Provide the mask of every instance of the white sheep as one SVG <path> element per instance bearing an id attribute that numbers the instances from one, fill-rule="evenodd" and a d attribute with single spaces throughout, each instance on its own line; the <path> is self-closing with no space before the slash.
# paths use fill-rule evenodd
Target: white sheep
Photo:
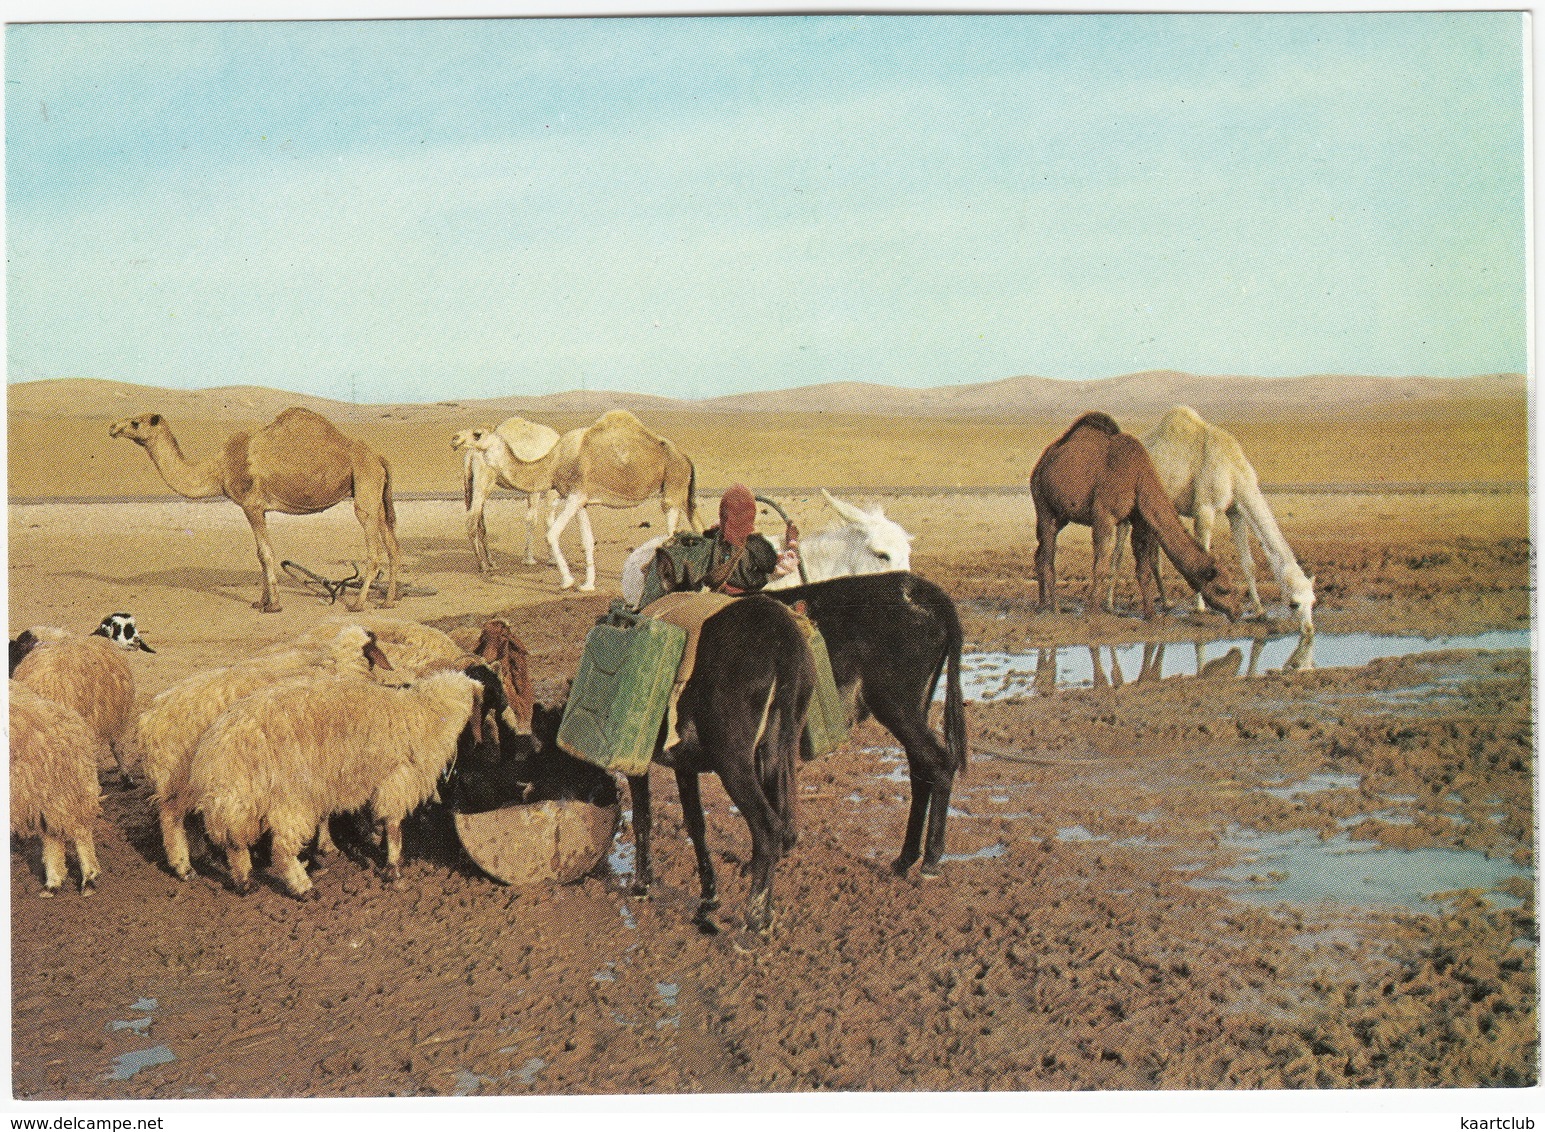
<path id="1" fill-rule="evenodd" d="M 200 738 L 217 717 L 232 704 L 282 680 L 307 673 L 369 677 L 375 667 L 391 669 L 375 640 L 374 634 L 359 625 L 346 623 L 319 647 L 291 647 L 270 650 L 228 667 L 194 674 L 158 694 L 136 722 L 136 737 L 146 775 L 152 783 L 167 865 L 182 880 L 193 878 L 185 821 L 194 803 L 188 787 L 191 766 Z M 333 847 L 325 819 L 316 830 L 319 853 L 331 852 Z"/>
<path id="2" fill-rule="evenodd" d="M 459 670 L 433 673 L 407 687 L 388 687 L 355 679 L 327 677 L 289 679 L 237 702 L 214 722 L 199 743 L 190 775 L 190 788 L 210 839 L 224 846 L 233 884 L 242 893 L 251 888 L 250 847 L 266 829 L 271 831 L 273 865 L 290 893 L 301 898 L 313 888 L 298 855 L 312 832 L 328 814 L 369 807 L 386 824 L 387 878 L 400 876 L 402 845 L 401 823 L 408 813 L 435 794 L 438 779 L 456 757 L 460 735 L 471 722 L 475 740 L 482 741 L 482 684 Z"/>
<path id="3" fill-rule="evenodd" d="M 40 626 L 25 631 L 17 641 L 26 642 L 30 634 L 30 650 L 13 666 L 11 677 L 44 697 L 75 710 L 111 750 L 120 776 L 127 782 L 130 777 L 126 731 L 133 715 L 135 700 L 134 677 L 121 649 L 105 636 L 81 636 L 60 628 Z"/>
<path id="4" fill-rule="evenodd" d="M 383 682 L 408 682 L 416 675 L 449 663 L 462 664 L 466 658 L 466 651 L 445 632 L 408 620 L 383 616 L 368 615 L 349 617 L 328 617 L 296 637 L 290 647 L 322 646 L 347 624 L 360 625 L 374 633 L 377 643 L 389 659 L 392 670 L 400 675 L 395 679 L 387 677 Z"/>
<path id="5" fill-rule="evenodd" d="M 93 826 L 100 814 L 100 794 L 96 769 L 105 743 L 76 711 L 45 697 L 13 679 L 9 685 L 10 771 L 10 828 L 13 835 L 41 837 L 45 887 L 40 895 L 50 897 L 58 893 L 66 876 L 66 843 L 73 842 L 80 867 L 82 896 L 92 894 L 100 872 L 94 848 Z"/>

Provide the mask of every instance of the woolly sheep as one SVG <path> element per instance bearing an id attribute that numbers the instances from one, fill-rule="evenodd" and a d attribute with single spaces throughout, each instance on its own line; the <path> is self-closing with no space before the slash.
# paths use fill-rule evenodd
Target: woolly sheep
<path id="1" fill-rule="evenodd" d="M 23 632 L 18 643 L 31 634 L 34 644 L 13 668 L 11 677 L 46 698 L 74 709 L 111 750 L 119 773 L 125 782 L 130 780 L 125 732 L 132 718 L 135 701 L 134 677 L 121 649 L 104 636 L 80 636 L 63 629 L 41 626 Z"/>
<path id="2" fill-rule="evenodd" d="M 58 893 L 66 876 L 66 842 L 73 842 L 80 867 L 82 896 L 92 894 L 100 872 L 94 848 L 93 825 L 101 813 L 97 766 L 104 742 L 76 711 L 41 695 L 13 679 L 9 685 L 10 769 L 10 828 L 13 835 L 41 837 L 45 886 L 40 895 L 50 897 Z"/>
<path id="3" fill-rule="evenodd" d="M 251 891 L 250 847 L 266 829 L 271 831 L 273 865 L 291 895 L 302 898 L 313 888 L 298 855 L 312 831 L 326 815 L 369 807 L 386 826 L 386 876 L 393 881 L 400 875 L 402 848 L 401 822 L 408 813 L 435 794 L 438 780 L 456 758 L 460 736 L 471 723 L 475 740 L 481 742 L 483 685 L 464 672 L 443 670 L 402 688 L 331 676 L 288 680 L 235 703 L 215 721 L 198 744 L 190 776 L 190 787 L 210 839 L 224 846 L 233 884 L 239 892 Z"/>
<path id="4" fill-rule="evenodd" d="M 301 647 L 318 646 L 330 639 L 346 624 L 359 624 L 374 633 L 378 644 L 389 659 L 393 670 L 399 673 L 403 683 L 431 668 L 461 662 L 466 656 L 466 651 L 444 632 L 409 620 L 380 616 L 328 617 L 295 638 L 293 645 Z"/>
<path id="5" fill-rule="evenodd" d="M 193 877 L 185 821 L 194 804 L 189 791 L 189 772 L 200 738 L 217 717 L 230 705 L 281 680 L 313 670 L 317 673 L 368 678 L 375 666 L 391 668 L 371 632 L 356 624 L 346 624 L 321 648 L 293 647 L 270 651 L 228 667 L 195 674 L 159 693 L 136 721 L 136 739 L 143 758 L 143 768 L 152 785 L 167 862 L 172 872 L 185 881 Z M 318 851 L 325 854 L 333 849 L 325 819 L 317 829 Z"/>

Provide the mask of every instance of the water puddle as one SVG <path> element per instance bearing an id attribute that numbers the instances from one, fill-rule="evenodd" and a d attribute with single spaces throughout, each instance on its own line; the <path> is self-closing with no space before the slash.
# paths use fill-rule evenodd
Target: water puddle
<path id="1" fill-rule="evenodd" d="M 104 1077 L 108 1080 L 119 1081 L 128 1079 L 144 1069 L 171 1062 L 176 1060 L 175 1054 L 164 1044 L 153 1047 L 128 1052 L 116 1058 L 113 1069 Z M 154 1021 L 153 1014 L 159 1007 L 158 999 L 145 995 L 130 1005 L 129 1010 L 142 1013 L 140 1017 L 109 1022 L 105 1029 L 110 1033 L 128 1032 L 138 1038 L 148 1038 Z"/>
<path id="2" fill-rule="evenodd" d="M 1222 889 L 1234 897 L 1258 904 L 1315 904 L 1328 901 L 1367 907 L 1393 906 L 1432 913 L 1441 894 L 1469 889 L 1482 890 L 1497 907 L 1517 907 L 1520 901 L 1494 891 L 1511 879 L 1533 880 L 1533 873 L 1505 859 L 1492 859 L 1479 852 L 1447 849 L 1401 850 L 1353 840 L 1343 834 L 1324 840 L 1312 831 L 1264 833 L 1233 826 L 1227 830 L 1220 844 L 1243 854 L 1240 862 L 1190 883 L 1198 887 Z"/>
<path id="3" fill-rule="evenodd" d="M 141 1070 L 175 1061 L 177 1057 L 167 1046 L 161 1045 L 123 1054 L 116 1059 L 113 1070 L 104 1077 L 108 1080 L 121 1081 L 129 1079 Z"/>
<path id="4" fill-rule="evenodd" d="M 942 860 L 946 862 L 964 862 L 1002 858 L 1007 852 L 1007 844 L 1001 841 L 970 853 L 960 853 L 956 854 L 946 853 L 942 855 Z"/>
<path id="5" fill-rule="evenodd" d="M 1218 679 L 1248 678 L 1275 671 L 1329 667 L 1359 667 L 1380 659 L 1454 649 L 1496 650 L 1532 647 L 1529 630 L 1499 630 L 1464 636 L 1434 637 L 1380 635 L 1367 633 L 1321 634 L 1309 639 L 1294 635 L 1184 643 L 1142 642 L 1116 646 L 1045 647 L 1030 653 L 968 653 L 963 656 L 962 687 L 968 700 L 1049 693 L 1060 689 L 1082 687 L 1106 688 L 1182 676 Z"/>

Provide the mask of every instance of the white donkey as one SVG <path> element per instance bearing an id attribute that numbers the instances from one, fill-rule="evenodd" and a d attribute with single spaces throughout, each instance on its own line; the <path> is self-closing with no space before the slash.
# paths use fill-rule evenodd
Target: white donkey
<path id="1" fill-rule="evenodd" d="M 842 576 L 909 570 L 912 535 L 885 515 L 881 506 L 866 510 L 839 499 L 822 488 L 822 497 L 844 521 L 800 539 L 799 550 L 806 580 L 814 582 Z M 627 605 L 636 607 L 643 595 L 644 575 L 658 548 L 666 539 L 662 536 L 642 544 L 629 555 L 622 570 L 622 594 Z M 798 571 L 768 583 L 767 590 L 787 588 L 803 584 Z M 778 549 L 782 550 L 782 534 L 769 538 Z"/>
<path id="2" fill-rule="evenodd" d="M 1170 410 L 1142 442 L 1179 514 L 1194 519 L 1195 537 L 1205 551 L 1209 549 L 1214 521 L 1219 511 L 1226 515 L 1238 550 L 1241 570 L 1256 614 L 1264 612 L 1255 581 L 1254 564 L 1248 538 L 1250 531 L 1260 541 L 1269 565 L 1304 635 L 1313 635 L 1314 579 L 1303 571 L 1282 534 L 1259 486 L 1257 474 L 1235 438 L 1228 432 L 1203 420 L 1194 410 L 1184 405 Z M 1105 608 L 1113 608 L 1114 583 L 1130 525 L 1121 523 L 1118 529 Z"/>
<path id="3" fill-rule="evenodd" d="M 559 434 L 551 428 L 513 415 L 494 429 L 472 428 L 456 433 L 451 439 L 451 449 L 464 451 L 464 502 L 467 509 L 467 533 L 481 572 L 488 575 L 495 568 L 487 547 L 485 505 L 496 486 L 523 494 L 526 499 L 526 539 L 523 564 L 535 565 L 533 550 L 541 500 L 547 498 L 547 525 L 551 525 L 558 499 L 552 481 Z"/>

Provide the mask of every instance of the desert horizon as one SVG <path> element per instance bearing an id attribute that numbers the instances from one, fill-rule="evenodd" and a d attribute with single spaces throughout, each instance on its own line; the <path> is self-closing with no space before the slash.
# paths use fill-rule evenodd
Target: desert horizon
<path id="1" fill-rule="evenodd" d="M 1081 384 L 1029 378 L 956 387 L 948 400 L 937 391 L 885 387 L 885 397 L 823 397 L 823 386 L 694 401 L 602 392 L 479 400 L 360 405 L 258 386 L 180 390 L 93 379 L 49 379 L 8 385 L 8 493 L 14 500 L 170 495 L 151 464 L 132 445 L 107 437 L 108 423 L 143 411 L 163 412 L 190 456 L 208 455 L 234 432 L 259 427 L 288 405 L 310 406 L 390 458 L 396 490 L 405 496 L 461 492 L 461 459 L 448 447 L 451 433 L 475 425 L 491 426 L 518 412 L 562 431 L 588 424 L 606 409 L 626 407 L 693 457 L 705 491 L 740 480 L 772 488 L 1023 488 L 1040 451 L 1082 412 L 1095 408 L 1112 414 L 1126 431 L 1140 435 L 1175 404 L 1187 404 L 1239 437 L 1266 486 L 1495 484 L 1518 489 L 1530 479 L 1527 380 L 1519 374 L 1467 378 L 1203 378 L 1166 371 Z M 813 483 L 811 452 L 819 450 L 825 481 Z M 61 426 L 80 435 L 80 444 L 59 445 Z"/>

